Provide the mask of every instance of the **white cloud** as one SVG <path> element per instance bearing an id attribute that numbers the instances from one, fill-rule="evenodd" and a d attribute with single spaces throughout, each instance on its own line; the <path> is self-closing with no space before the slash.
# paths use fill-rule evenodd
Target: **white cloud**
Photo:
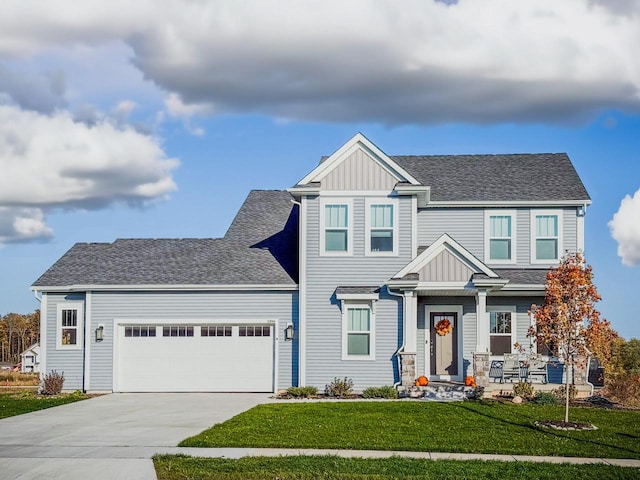
<path id="1" fill-rule="evenodd" d="M 608 224 L 610 228 L 612 237 L 618 242 L 618 248 L 617 253 L 621 258 L 623 264 L 631 266 L 640 265 L 640 188 L 633 196 L 627 195 L 622 199 L 619 209 Z"/>
<path id="2" fill-rule="evenodd" d="M 155 140 L 128 128 L 119 128 L 107 120 L 99 120 L 91 126 L 73 120 L 68 112 L 59 112 L 49 116 L 9 106 L 0 106 L 0 210 L 0 242 L 31 240 L 51 236 L 51 229 L 45 225 L 43 212 L 56 208 L 73 208 L 88 209 L 101 208 L 117 201 L 138 204 L 165 197 L 176 188 L 171 175 L 172 171 L 178 164 L 177 159 L 169 159 Z"/>
<path id="3" fill-rule="evenodd" d="M 623 1 L 583 0 L 463 0 L 453 3 L 419 0 L 406 0 L 399 9 L 396 1 L 280 0 L 244 2 L 165 0 L 160 9 L 155 1 L 55 1 L 56 8 L 43 9 L 37 2 L 6 0 L 0 4 L 0 55 L 16 58 L 80 44 L 92 49 L 113 42 L 126 43 L 131 50 L 131 61 L 146 77 L 170 94 L 167 106 L 172 115 L 186 116 L 194 112 L 260 113 L 283 119 L 338 121 L 378 121 L 394 124 L 404 123 L 569 121 L 588 118 L 606 109 L 640 110 L 640 63 L 636 59 L 640 36 L 640 9 L 627 7 Z"/>

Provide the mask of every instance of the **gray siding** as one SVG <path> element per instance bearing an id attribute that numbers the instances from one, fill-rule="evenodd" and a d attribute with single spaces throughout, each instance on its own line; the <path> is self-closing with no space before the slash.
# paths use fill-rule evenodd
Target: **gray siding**
<path id="1" fill-rule="evenodd" d="M 332 190 L 378 190 L 391 191 L 397 182 L 396 178 L 390 174 L 362 150 L 358 149 L 348 157 L 338 166 L 323 178 L 321 183 L 323 189 Z"/>
<path id="2" fill-rule="evenodd" d="M 84 303 L 85 298 L 84 294 L 44 293 L 47 297 L 47 309 L 46 316 L 47 320 L 46 329 L 46 365 L 47 373 L 55 370 L 60 373 L 64 373 L 65 380 L 63 387 L 66 390 L 79 390 L 83 389 L 83 349 L 71 350 L 56 350 L 57 308 L 58 304 L 70 301 L 78 302 L 79 301 Z M 79 319 L 79 326 L 84 332 L 85 319 Z M 83 335 L 84 341 L 89 341 Z"/>
<path id="3" fill-rule="evenodd" d="M 306 384 L 322 388 L 336 376 L 352 378 L 357 390 L 370 386 L 391 384 L 398 380 L 396 352 L 402 343 L 402 304 L 401 299 L 387 295 L 383 292 L 376 306 L 376 330 L 375 361 L 345 361 L 341 360 L 342 332 L 340 302 L 335 299 L 336 286 L 361 285 L 382 285 L 411 260 L 411 199 L 403 197 L 398 199 L 398 209 L 399 255 L 391 257 L 365 256 L 365 197 L 353 198 L 354 220 L 352 232 L 354 239 L 352 256 L 320 256 L 319 197 L 308 199 L 307 218 L 307 260 L 306 357 Z"/>
<path id="4" fill-rule="evenodd" d="M 419 210 L 418 217 L 418 245 L 423 246 L 429 246 L 443 234 L 446 233 L 468 250 L 481 261 L 485 259 L 484 245 L 485 231 L 484 220 L 485 210 L 481 208 L 428 208 Z M 519 267 L 526 267 L 531 266 L 531 208 L 517 208 L 516 213 L 516 263 L 507 265 Z M 567 250 L 573 252 L 577 250 L 577 209 L 573 207 L 562 208 L 562 221 L 563 252 Z M 487 262 L 489 266 L 507 268 L 504 263 L 498 265 Z M 533 210 L 544 210 L 539 207 Z M 540 268 L 538 263 L 534 268 Z"/>
<path id="5" fill-rule="evenodd" d="M 90 390 L 111 390 L 113 375 L 113 353 L 114 319 L 157 319 L 158 321 L 176 319 L 192 319 L 201 321 L 232 320 L 236 319 L 277 320 L 276 326 L 279 339 L 278 351 L 279 355 L 278 388 L 285 388 L 292 385 L 297 375 L 297 356 L 292 358 L 294 347 L 293 342 L 284 342 L 284 330 L 288 322 L 293 322 L 297 332 L 297 293 L 287 292 L 93 292 L 92 297 L 92 319 L 91 332 L 100 324 L 105 326 L 104 341 L 97 343 L 92 339 L 91 354 Z"/>
<path id="6" fill-rule="evenodd" d="M 479 259 L 483 259 L 484 225 L 484 211 L 480 209 L 464 208 L 459 209 L 447 208 L 430 208 L 418 210 L 418 246 L 428 246 L 434 243 L 442 234 L 446 233 L 463 246 Z"/>

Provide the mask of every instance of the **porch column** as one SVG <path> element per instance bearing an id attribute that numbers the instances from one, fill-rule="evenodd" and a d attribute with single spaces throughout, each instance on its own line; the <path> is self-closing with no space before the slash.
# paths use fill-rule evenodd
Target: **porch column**
<path id="1" fill-rule="evenodd" d="M 415 291 L 404 291 L 404 300 L 403 304 L 404 310 L 404 351 L 410 353 L 417 353 L 417 295 Z"/>
<path id="2" fill-rule="evenodd" d="M 417 330 L 417 294 L 413 291 L 405 291 L 403 296 L 404 350 L 400 353 L 401 363 L 401 384 L 406 387 L 413 385 L 416 377 Z"/>
<path id="3" fill-rule="evenodd" d="M 476 310 L 477 320 L 476 343 L 476 352 L 489 352 L 490 341 L 489 343 L 490 336 L 489 333 L 490 324 L 489 326 L 489 315 L 487 311 L 487 305 L 486 300 L 487 294 L 487 290 L 478 290 L 476 297 Z"/>

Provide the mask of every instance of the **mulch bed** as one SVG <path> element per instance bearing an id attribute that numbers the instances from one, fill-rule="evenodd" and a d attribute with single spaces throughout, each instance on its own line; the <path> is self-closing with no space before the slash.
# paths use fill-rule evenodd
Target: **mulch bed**
<path id="1" fill-rule="evenodd" d="M 545 428 L 550 428 L 558 430 L 597 430 L 598 428 L 594 425 L 588 423 L 572 422 L 568 422 L 556 420 L 535 421 L 535 425 Z"/>

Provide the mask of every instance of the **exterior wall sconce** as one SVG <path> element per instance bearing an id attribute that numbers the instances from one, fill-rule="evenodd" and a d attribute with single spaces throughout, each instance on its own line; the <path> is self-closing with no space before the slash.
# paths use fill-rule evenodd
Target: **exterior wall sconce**
<path id="1" fill-rule="evenodd" d="M 98 342 L 102 342 L 104 339 L 104 326 L 102 325 L 100 325 L 96 328 L 95 333 L 95 341 Z"/>
<path id="2" fill-rule="evenodd" d="M 294 328 L 292 324 L 289 324 L 285 329 L 285 340 L 288 341 L 292 341 L 294 337 Z"/>

